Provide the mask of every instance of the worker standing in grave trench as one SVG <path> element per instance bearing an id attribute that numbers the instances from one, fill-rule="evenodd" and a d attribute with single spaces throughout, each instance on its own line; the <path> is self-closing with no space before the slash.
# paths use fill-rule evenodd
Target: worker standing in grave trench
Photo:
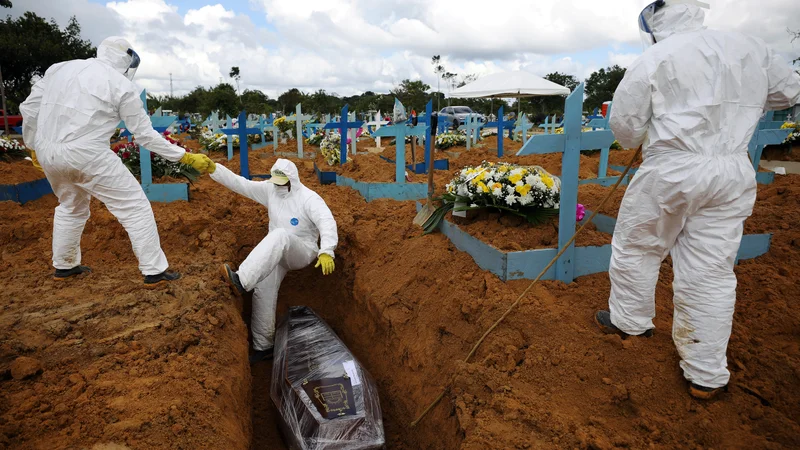
<path id="1" fill-rule="evenodd" d="M 236 296 L 240 296 L 247 292 L 253 291 L 251 323 L 253 351 L 249 359 L 253 363 L 271 358 L 273 353 L 277 296 L 282 281 L 288 271 L 304 269 L 317 258 L 316 267 L 320 267 L 324 276 L 334 272 L 334 251 L 338 243 L 337 225 L 331 211 L 319 195 L 301 183 L 295 163 L 285 159 L 278 159 L 271 169 L 271 177 L 265 181 L 252 181 L 235 174 L 219 163 L 210 173 L 212 179 L 228 188 L 265 206 L 269 216 L 269 232 L 235 271 L 227 264 L 222 265 L 222 275 Z"/>
<path id="2" fill-rule="evenodd" d="M 625 193 L 614 232 L 609 270 L 611 285 L 608 311 L 598 311 L 594 319 L 604 332 L 628 335 L 653 336 L 655 309 L 654 296 L 661 263 L 668 254 L 672 256 L 674 276 L 674 309 L 672 333 L 691 396 L 710 400 L 726 388 L 731 374 L 727 369 L 726 350 L 731 331 L 736 295 L 736 277 L 733 270 L 746 218 L 750 216 L 756 197 L 755 171 L 748 156 L 748 146 L 764 110 L 784 109 L 800 103 L 800 79 L 783 59 L 765 46 L 763 41 L 738 33 L 706 30 L 703 24 L 706 5 L 694 0 L 658 0 L 644 9 L 638 20 L 646 50 L 627 70 L 614 95 L 609 127 L 624 148 L 643 146 L 643 161 Z"/>

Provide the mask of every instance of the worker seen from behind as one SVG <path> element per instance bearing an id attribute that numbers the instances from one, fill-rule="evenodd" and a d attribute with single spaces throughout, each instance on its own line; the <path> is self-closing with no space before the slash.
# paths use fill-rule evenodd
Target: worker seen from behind
<path id="1" fill-rule="evenodd" d="M 251 363 L 272 358 L 273 353 L 277 296 L 282 281 L 288 271 L 304 269 L 317 258 L 316 267 L 320 267 L 325 276 L 335 271 L 334 250 L 338 243 L 337 225 L 331 212 L 322 198 L 300 182 L 297 168 L 293 162 L 285 159 L 278 159 L 271 169 L 271 178 L 265 181 L 252 181 L 233 173 L 221 164 L 217 164 L 211 175 L 213 179 L 231 190 L 266 206 L 269 218 L 269 230 L 267 235 L 251 252 L 235 272 L 227 263 L 222 266 L 222 275 L 237 296 L 253 290 L 251 324 L 253 351 L 250 357 Z"/>
<path id="2" fill-rule="evenodd" d="M 146 286 L 152 286 L 180 278 L 180 273 L 167 271 L 168 262 L 161 248 L 157 227 L 149 201 L 137 180 L 110 149 L 109 142 L 121 119 L 140 145 L 170 161 L 189 164 L 203 174 L 213 162 L 204 155 L 187 153 L 183 148 L 170 143 L 154 130 L 140 98 L 140 90 L 132 81 L 141 60 L 128 41 L 120 37 L 109 37 L 98 46 L 96 58 L 63 62 L 53 65 L 33 87 L 30 96 L 19 106 L 23 119 L 23 138 L 35 165 L 43 171 L 59 201 L 55 211 L 53 230 L 53 263 L 56 270 L 53 278 L 60 280 L 92 271 L 81 263 L 80 239 L 90 212 L 90 197 L 99 198 L 128 232 Z"/>
<path id="3" fill-rule="evenodd" d="M 614 96 L 610 126 L 619 142 L 626 148 L 644 147 L 643 160 L 624 196 L 613 238 L 609 272 L 611 283 L 608 311 L 599 311 L 594 318 L 604 332 L 651 337 L 655 312 L 654 295 L 661 263 L 669 253 L 672 257 L 674 302 L 672 335 L 681 360 L 680 365 L 692 396 L 701 399 L 715 398 L 729 383 L 726 354 L 733 319 L 737 281 L 733 270 L 743 231 L 743 223 L 752 211 L 756 197 L 755 173 L 747 148 L 764 110 L 781 110 L 800 103 L 800 80 L 787 63 L 760 40 L 739 33 L 708 30 L 703 26 L 705 4 L 689 0 L 660 0 L 646 7 L 638 20 L 647 49 L 628 69 Z"/>

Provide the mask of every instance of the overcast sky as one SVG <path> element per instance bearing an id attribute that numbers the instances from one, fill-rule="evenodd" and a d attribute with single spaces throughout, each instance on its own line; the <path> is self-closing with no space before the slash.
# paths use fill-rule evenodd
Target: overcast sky
<path id="1" fill-rule="evenodd" d="M 558 70 L 583 79 L 598 68 L 613 64 L 628 65 L 641 51 L 637 23 L 638 12 L 651 0 L 223 0 L 132 0 L 111 2 L 92 0 L 12 0 L 14 8 L 1 10 L 15 16 L 29 10 L 65 26 L 70 16 L 76 15 L 83 29 L 82 34 L 96 45 L 109 35 L 121 35 L 129 39 L 143 60 L 135 81 L 153 93 L 170 93 L 169 76 L 172 72 L 174 94 L 184 94 L 198 85 L 211 86 L 225 79 L 233 65 L 241 68 L 241 87 L 260 89 L 273 98 L 293 86 L 309 93 L 320 88 L 343 96 L 370 90 L 386 92 L 405 78 L 420 79 L 436 88 L 436 79 L 430 61 L 432 55 L 440 54 L 449 72 L 481 75 L 504 70 L 524 69 L 540 76 Z M 800 28 L 800 0 L 705 0 L 713 4 L 706 21 L 710 28 L 743 31 L 760 37 L 789 59 L 800 55 L 800 40 L 791 45 L 787 27 Z"/>

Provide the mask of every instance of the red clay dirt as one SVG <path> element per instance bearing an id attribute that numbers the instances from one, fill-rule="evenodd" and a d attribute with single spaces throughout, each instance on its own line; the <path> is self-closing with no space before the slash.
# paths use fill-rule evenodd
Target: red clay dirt
<path id="1" fill-rule="evenodd" d="M 45 177 L 43 173 L 34 167 L 31 162 L 23 159 L 10 162 L 0 161 L 0 185 L 13 185 L 38 180 Z"/>
<path id="2" fill-rule="evenodd" d="M 795 226 L 800 218 L 800 176 L 777 177 L 773 186 L 761 186 L 754 216 L 747 223 L 748 232 L 774 232 L 771 253 L 738 266 L 738 305 L 728 354 L 732 377 L 730 392 L 710 403 L 689 399 L 678 365 L 678 356 L 671 339 L 671 267 L 665 261 L 656 291 L 656 334 L 652 339 L 623 339 L 600 334 L 591 320 L 595 310 L 607 307 L 608 274 L 583 277 L 572 283 L 544 282 L 527 295 L 518 309 L 488 339 L 469 363 L 461 362 L 472 345 L 528 285 L 528 281 L 503 282 L 483 270 L 439 233 L 425 236 L 411 222 L 416 212 L 413 203 L 382 200 L 367 203 L 351 188 L 317 185 L 310 164 L 299 164 L 302 180 L 326 200 L 338 222 L 340 239 L 335 273 L 324 278 L 314 267 L 290 273 L 281 286 L 279 312 L 296 303 L 310 306 L 329 322 L 377 381 L 389 448 L 408 449 L 713 447 L 790 448 L 800 447 L 800 285 L 800 236 Z M 267 399 L 269 364 L 247 365 L 245 321 L 217 272 L 222 261 L 238 264 L 266 234 L 268 222 L 265 208 L 226 190 L 205 176 L 191 187 L 191 203 L 153 204 L 162 244 L 173 268 L 183 272 L 183 279 L 161 289 L 144 290 L 125 231 L 97 201 L 82 240 L 83 258 L 96 272 L 58 285 L 49 277 L 52 216 L 56 203 L 52 195 L 23 206 L 0 202 L 0 288 L 3 292 L 0 326 L 0 448 L 88 448 L 101 443 L 119 443 L 131 448 L 248 448 L 280 448 L 273 405 Z M 12 363 L 21 355 L 39 360 L 44 371 L 19 380 L 10 375 Z M 452 378 L 455 382 L 442 401 L 413 431 L 407 426 Z M 267 171 L 275 157 L 253 155 L 250 168 Z M 238 171 L 238 162 L 214 156 L 220 162 Z"/>

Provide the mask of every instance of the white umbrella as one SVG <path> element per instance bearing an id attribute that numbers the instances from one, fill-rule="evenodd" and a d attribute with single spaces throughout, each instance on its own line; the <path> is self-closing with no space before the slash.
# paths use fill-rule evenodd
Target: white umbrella
<path id="1" fill-rule="evenodd" d="M 558 84 L 524 71 L 513 71 L 490 74 L 457 89 L 446 96 L 456 98 L 519 98 L 536 96 L 559 95 L 569 95 L 571 90 Z"/>

